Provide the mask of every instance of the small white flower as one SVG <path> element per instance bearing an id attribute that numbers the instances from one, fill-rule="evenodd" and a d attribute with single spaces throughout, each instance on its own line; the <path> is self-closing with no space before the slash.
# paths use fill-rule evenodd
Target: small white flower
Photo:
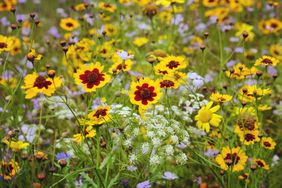
<path id="1" fill-rule="evenodd" d="M 172 135 L 171 137 L 171 141 L 175 144 L 177 144 L 179 141 L 178 137 L 176 135 Z"/>
<path id="2" fill-rule="evenodd" d="M 128 147 L 132 146 L 132 140 L 130 139 L 128 139 L 124 141 L 124 146 Z"/>
<path id="3" fill-rule="evenodd" d="M 153 137 L 152 142 L 154 146 L 154 147 L 158 147 L 161 143 L 160 139 L 158 138 L 154 138 Z"/>
<path id="4" fill-rule="evenodd" d="M 129 161 L 130 163 L 134 163 L 137 159 L 137 156 L 135 154 L 131 154 L 129 157 Z"/>
<path id="5" fill-rule="evenodd" d="M 187 159 L 187 158 L 186 154 L 182 153 L 181 153 L 177 155 L 176 158 L 176 162 L 177 164 L 181 164 L 182 165 L 186 163 Z"/>
<path id="6" fill-rule="evenodd" d="M 143 154 L 147 154 L 148 153 L 150 148 L 149 143 L 143 143 L 141 147 L 142 152 Z"/>
<path id="7" fill-rule="evenodd" d="M 160 164 L 160 159 L 158 155 L 153 155 L 150 159 L 150 163 L 151 165 L 155 165 Z"/>
<path id="8" fill-rule="evenodd" d="M 165 148 L 166 155 L 170 156 L 174 154 L 174 149 L 172 145 L 166 145 Z"/>

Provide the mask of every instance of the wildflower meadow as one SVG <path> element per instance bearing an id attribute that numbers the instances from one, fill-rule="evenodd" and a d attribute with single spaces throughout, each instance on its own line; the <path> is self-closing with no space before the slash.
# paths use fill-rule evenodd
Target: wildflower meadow
<path id="1" fill-rule="evenodd" d="M 281 188 L 282 150 L 282 77 L 282 0 L 0 0 L 0 188 L 191 188 Z"/>

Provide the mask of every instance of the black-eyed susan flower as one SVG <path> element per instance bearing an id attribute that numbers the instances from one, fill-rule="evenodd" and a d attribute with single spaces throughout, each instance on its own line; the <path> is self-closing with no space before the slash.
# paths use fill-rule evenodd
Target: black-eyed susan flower
<path id="1" fill-rule="evenodd" d="M 207 132 L 211 131 L 210 130 L 210 125 L 215 126 L 213 127 L 218 127 L 221 121 L 222 117 L 214 112 L 217 112 L 221 106 L 217 105 L 213 107 L 212 108 L 213 102 L 210 102 L 206 105 L 201 107 L 201 108 L 198 112 L 198 113 L 195 117 L 197 127 Z"/>
<path id="2" fill-rule="evenodd" d="M 111 120 L 110 110 L 110 106 L 99 106 L 99 107 L 90 113 L 88 114 L 89 122 L 92 125 L 100 125 Z"/>
<path id="3" fill-rule="evenodd" d="M 105 73 L 102 72 L 104 68 L 104 66 L 101 66 L 99 62 L 95 62 L 97 63 L 85 64 L 81 65 L 77 71 L 74 75 L 75 80 L 76 84 L 81 85 L 86 92 L 92 92 L 99 88 L 103 87 L 106 84 L 110 81 L 110 76 Z"/>
<path id="4" fill-rule="evenodd" d="M 12 44 L 13 41 L 11 40 L 12 38 L 1 35 L 0 36 L 0 53 L 5 52 L 7 52 L 11 50 L 12 46 L 13 42 Z"/>
<path id="5" fill-rule="evenodd" d="M 252 31 L 254 27 L 251 25 L 245 23 L 241 23 L 239 22 L 237 23 L 236 23 L 234 27 L 237 31 L 235 35 L 235 36 L 239 37 L 243 36 L 244 38 L 243 34 L 247 34 L 247 37 L 244 39 L 247 41 L 253 41 L 255 35 L 253 31 L 252 33 Z"/>
<path id="6" fill-rule="evenodd" d="M 160 88 L 169 89 L 177 89 L 179 86 L 179 82 L 174 79 L 173 77 L 169 76 L 165 76 L 159 80 Z"/>
<path id="7" fill-rule="evenodd" d="M 218 22 L 220 23 L 225 20 L 228 16 L 230 11 L 228 8 L 224 7 L 220 7 L 216 8 L 209 10 L 206 11 L 205 14 L 206 17 L 216 17 Z"/>
<path id="8" fill-rule="evenodd" d="M 244 86 L 240 88 L 239 93 L 239 100 L 246 102 L 251 102 L 256 100 L 260 100 L 262 96 L 270 95 L 272 92 L 272 90 L 268 88 L 266 89 L 259 88 L 257 85 L 251 85 L 253 86 L 248 85 L 244 85 Z"/>
<path id="9" fill-rule="evenodd" d="M 247 178 L 249 178 L 249 174 L 248 173 L 244 173 L 244 174 L 238 176 L 238 178 L 241 180 L 243 180 L 247 183 L 249 183 L 249 179 Z"/>
<path id="10" fill-rule="evenodd" d="M 10 161 L 6 161 L 2 160 L 2 162 L 0 164 L 0 175 L 4 180 L 8 181 L 10 180 L 19 172 L 20 168 L 17 162 L 12 159 Z"/>
<path id="11" fill-rule="evenodd" d="M 111 73 L 127 72 L 127 71 L 131 70 L 132 64 L 133 66 L 133 61 L 131 59 L 127 59 L 123 60 L 121 57 L 116 54 L 113 54 L 112 58 L 111 59 L 114 63 L 111 67 L 110 69 Z"/>
<path id="12" fill-rule="evenodd" d="M 100 2 L 99 5 L 99 9 L 107 11 L 111 13 L 115 12 L 117 8 L 116 5 L 104 2 Z"/>
<path id="13" fill-rule="evenodd" d="M 282 22 L 279 20 L 275 18 L 273 18 L 266 20 L 261 20 L 263 21 L 259 22 L 258 26 L 260 30 L 263 34 L 267 34 L 278 33 L 282 28 Z"/>
<path id="14" fill-rule="evenodd" d="M 244 151 L 239 147 L 235 147 L 231 148 L 227 147 L 223 147 L 221 153 L 216 156 L 216 162 L 220 165 L 221 169 L 226 170 L 231 170 L 232 172 L 241 171 L 244 169 L 246 163 L 248 158 Z"/>
<path id="15" fill-rule="evenodd" d="M 214 7 L 218 5 L 219 5 L 220 0 L 203 0 L 202 2 L 205 7 Z"/>
<path id="16" fill-rule="evenodd" d="M 230 95 L 225 94 L 221 94 L 217 92 L 216 93 L 212 93 L 210 97 L 210 101 L 211 100 L 218 103 L 222 103 L 229 102 L 231 100 L 232 100 L 233 97 Z"/>
<path id="17" fill-rule="evenodd" d="M 96 130 L 91 126 L 85 126 L 84 128 L 83 126 L 83 131 L 84 132 L 73 135 L 73 141 L 78 142 L 76 143 L 80 143 L 86 138 L 91 138 L 95 137 L 96 133 Z"/>
<path id="18" fill-rule="evenodd" d="M 41 93 L 45 95 L 50 96 L 54 93 L 56 89 L 60 87 L 62 83 L 62 80 L 58 77 L 54 77 L 53 79 L 49 78 L 44 77 L 46 76 L 39 75 L 35 72 L 31 73 L 33 74 L 28 74 L 24 79 L 24 84 L 23 89 L 25 89 L 25 97 L 26 99 L 30 99 L 34 97 L 39 93 Z"/>
<path id="19" fill-rule="evenodd" d="M 60 21 L 60 27 L 65 30 L 68 31 L 72 31 L 78 28 L 79 26 L 80 28 L 80 25 L 78 21 L 74 19 L 69 17 L 70 18 L 62 18 Z"/>
<path id="20" fill-rule="evenodd" d="M 269 170 L 269 165 L 262 159 L 256 158 L 258 159 L 253 159 L 253 163 L 257 165 L 257 166 L 266 170 Z"/>
<path id="21" fill-rule="evenodd" d="M 169 72 L 178 70 L 186 68 L 188 66 L 188 62 L 185 57 L 181 56 L 169 56 L 165 57 L 161 59 L 159 64 L 163 67 L 163 69 L 168 71 Z"/>
<path id="22" fill-rule="evenodd" d="M 258 107 L 259 112 L 260 111 L 265 111 L 273 109 L 272 108 L 272 107 L 266 104 L 260 104 Z"/>
<path id="23" fill-rule="evenodd" d="M 270 49 L 270 53 L 271 55 L 279 60 L 282 60 L 282 46 L 277 44 L 273 44 L 275 45 L 271 45 Z"/>
<path id="24" fill-rule="evenodd" d="M 276 142 L 270 137 L 262 137 L 261 140 L 261 146 L 267 149 L 272 150 L 275 148 L 276 144 Z"/>
<path id="25" fill-rule="evenodd" d="M 129 95 L 131 103 L 134 104 L 138 105 L 140 108 L 145 109 L 149 108 L 152 104 L 154 104 L 158 102 L 162 94 L 160 90 L 160 87 L 158 82 L 150 79 L 151 78 L 143 78 L 136 82 L 132 82 L 130 88 Z"/>
<path id="26" fill-rule="evenodd" d="M 265 66 L 276 66 L 279 62 L 279 60 L 273 57 L 269 56 L 264 56 L 256 60 L 255 64 L 253 65 L 256 66 L 262 65 Z"/>
<path id="27" fill-rule="evenodd" d="M 116 26 L 112 24 L 105 24 L 104 26 L 103 33 L 104 35 L 109 36 L 113 36 L 117 34 L 118 32 L 118 30 Z"/>
<path id="28" fill-rule="evenodd" d="M 247 66 L 241 63 L 239 63 L 237 64 L 229 69 L 230 70 L 225 71 L 227 77 L 232 78 L 230 79 L 235 79 L 240 80 L 244 79 L 248 76 L 255 75 L 257 70 L 255 67 L 248 68 Z"/>
<path id="29" fill-rule="evenodd" d="M 19 38 L 15 37 L 10 37 L 11 43 L 12 43 L 11 48 L 9 52 L 10 54 L 14 56 L 15 55 L 19 54 L 21 51 L 21 42 Z"/>
<path id="30" fill-rule="evenodd" d="M 250 131 L 251 130 L 247 130 L 243 131 L 240 131 L 238 135 L 239 135 L 240 141 L 245 145 L 250 145 L 260 141 L 259 135 L 259 131 L 258 130 L 254 130 Z"/>

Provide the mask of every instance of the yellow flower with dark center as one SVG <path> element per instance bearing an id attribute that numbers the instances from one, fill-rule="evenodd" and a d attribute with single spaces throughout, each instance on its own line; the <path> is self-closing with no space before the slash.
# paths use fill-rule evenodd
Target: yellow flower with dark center
<path id="1" fill-rule="evenodd" d="M 197 127 L 207 132 L 211 131 L 210 130 L 210 125 L 215 126 L 213 127 L 218 127 L 221 121 L 222 117 L 214 112 L 217 112 L 221 106 L 217 105 L 213 107 L 212 108 L 213 102 L 209 102 L 206 106 L 202 106 L 198 113 L 195 117 Z"/>
<path id="2" fill-rule="evenodd" d="M 221 153 L 217 155 L 216 159 L 215 159 L 218 164 L 220 165 L 221 169 L 226 170 L 231 170 L 232 172 L 241 171 L 244 169 L 246 163 L 248 158 L 244 151 L 239 147 L 235 147 L 231 148 L 227 147 L 223 147 Z"/>
<path id="3" fill-rule="evenodd" d="M 140 108 L 145 109 L 149 108 L 152 104 L 156 104 L 159 100 L 160 99 L 162 94 L 160 90 L 160 87 L 158 82 L 150 79 L 151 78 L 143 78 L 136 82 L 132 82 L 130 87 L 129 96 L 131 103 L 139 106 Z"/>
<path id="4" fill-rule="evenodd" d="M 99 107 L 90 113 L 88 114 L 89 122 L 90 123 L 92 124 L 90 125 L 100 125 L 111 120 L 110 109 L 110 107 L 108 106 L 99 106 Z"/>
<path id="5" fill-rule="evenodd" d="M 12 47 L 13 41 L 11 40 L 12 38 L 1 35 L 0 36 L 0 54 L 3 52 L 8 52 L 10 51 Z"/>
<path id="6" fill-rule="evenodd" d="M 104 27 L 103 34 L 107 36 L 113 36 L 117 34 L 118 32 L 118 30 L 116 26 L 112 24 L 105 24 Z"/>
<path id="7" fill-rule="evenodd" d="M 273 57 L 269 56 L 264 56 L 256 60 L 255 64 L 253 65 L 256 66 L 262 65 L 267 66 L 276 66 L 279 62 L 279 60 Z"/>
<path id="8" fill-rule="evenodd" d="M 56 89 L 60 87 L 62 83 L 61 79 L 58 77 L 54 77 L 53 79 L 44 77 L 44 76 L 39 75 L 35 72 L 31 73 L 33 74 L 28 74 L 24 79 L 24 86 L 21 88 L 25 89 L 25 97 L 26 99 L 30 99 L 34 97 L 39 93 L 41 93 L 45 95 L 50 96 L 54 93 Z"/>
<path id="9" fill-rule="evenodd" d="M 116 54 L 114 54 L 111 59 L 114 63 L 111 67 L 110 70 L 110 72 L 116 74 L 122 72 L 126 72 L 130 70 L 131 70 L 132 64 L 133 66 L 133 61 L 130 59 L 123 60 Z"/>
<path id="10" fill-rule="evenodd" d="M 167 7 L 174 4 L 182 4 L 186 1 L 184 0 L 157 0 L 156 3 L 158 5 L 162 5 L 166 7 Z"/>
<path id="11" fill-rule="evenodd" d="M 261 146 L 267 149 L 272 150 L 275 148 L 276 144 L 276 142 L 270 137 L 262 137 L 261 140 Z"/>
<path id="12" fill-rule="evenodd" d="M 210 97 L 210 101 L 211 100 L 218 103 L 222 103 L 229 102 L 231 100 L 232 100 L 233 97 L 230 95 L 225 94 L 221 94 L 217 92 L 216 93 L 212 93 Z"/>
<path id="13" fill-rule="evenodd" d="M 247 173 L 245 173 L 241 175 L 238 177 L 240 180 L 243 180 L 247 183 L 249 183 L 250 180 L 247 178 L 249 178 L 249 174 Z"/>
<path id="14" fill-rule="evenodd" d="M 255 35 L 253 31 L 252 33 L 252 31 L 254 27 L 251 25 L 244 23 L 236 23 L 234 27 L 237 31 L 235 35 L 235 36 L 240 37 L 242 37 L 243 33 L 246 33 L 248 35 L 246 39 L 244 40 L 248 41 L 252 41 L 253 40 Z"/>
<path id="15" fill-rule="evenodd" d="M 11 41 L 12 45 L 11 44 L 11 48 L 9 52 L 9 53 L 14 56 L 15 55 L 20 53 L 21 51 L 21 42 L 19 38 L 15 37 L 9 37 Z"/>
<path id="16" fill-rule="evenodd" d="M 85 3 L 80 3 L 74 6 L 73 7 L 74 10 L 77 11 L 81 12 L 82 11 L 86 10 L 87 6 Z"/>
<path id="17" fill-rule="evenodd" d="M 235 79 L 240 80 L 244 79 L 248 76 L 255 75 L 257 70 L 256 69 L 255 67 L 249 68 L 244 65 L 245 64 L 239 63 L 237 64 L 229 69 L 230 70 L 225 71 L 227 77 L 232 78 L 230 79 Z"/>
<path id="18" fill-rule="evenodd" d="M 96 43 L 92 40 L 88 38 L 84 38 L 78 42 L 74 45 L 69 46 L 67 53 L 66 52 L 67 57 L 71 59 L 75 66 L 77 66 L 82 63 L 85 62 L 89 62 L 91 59 L 93 55 L 93 47 L 95 44 Z"/>
<path id="19" fill-rule="evenodd" d="M 188 66 L 188 62 L 185 57 L 181 56 L 167 56 L 165 57 L 160 59 L 160 61 L 159 65 L 155 65 L 158 67 L 154 69 L 162 69 L 162 72 L 165 72 L 170 73 L 170 72 L 182 69 L 184 69 Z"/>
<path id="20" fill-rule="evenodd" d="M 9 162 L 7 161 L 2 160 L 1 164 L 0 162 L 0 176 L 5 180 L 10 180 L 18 173 L 20 169 L 18 163 L 12 159 Z"/>
<path id="21" fill-rule="evenodd" d="M 24 149 L 29 146 L 29 143 L 28 142 L 18 141 L 12 141 L 4 140 L 1 142 L 5 143 L 8 147 L 12 149 L 12 151 L 18 152 L 23 149 Z"/>
<path id="22" fill-rule="evenodd" d="M 68 31 L 72 31 L 78 28 L 79 26 L 80 28 L 80 25 L 78 21 L 74 19 L 69 17 L 70 18 L 62 18 L 60 21 L 60 27 L 65 30 Z"/>
<path id="23" fill-rule="evenodd" d="M 282 22 L 279 20 L 275 18 L 272 18 L 268 20 L 262 20 L 261 23 L 260 21 L 258 26 L 259 28 L 263 34 L 269 34 L 276 33 L 280 32 L 280 31 L 282 28 Z"/>
<path id="24" fill-rule="evenodd" d="M 251 85 L 253 86 L 248 85 L 244 85 L 244 86 L 240 88 L 239 93 L 239 100 L 246 102 L 252 102 L 256 100 L 260 100 L 263 96 L 270 95 L 272 92 L 272 90 L 268 88 L 266 89 L 259 88 L 257 85 Z"/>
<path id="25" fill-rule="evenodd" d="M 206 11 L 205 14 L 206 17 L 216 17 L 218 22 L 220 23 L 226 19 L 228 17 L 229 13 L 230 10 L 228 8 L 222 7 L 218 7 L 220 8 L 216 8 L 209 10 Z"/>
<path id="26" fill-rule="evenodd" d="M 80 143 L 86 138 L 93 138 L 96 134 L 96 130 L 92 128 L 94 127 L 91 126 L 85 126 L 87 127 L 83 127 L 83 133 L 80 133 L 73 135 L 73 141 L 78 142 L 76 143 Z"/>
<path id="27" fill-rule="evenodd" d="M 240 131 L 239 134 L 238 133 L 241 142 L 246 145 L 254 144 L 255 142 L 259 142 L 260 140 L 259 136 L 259 132 L 258 130 L 254 130 L 250 131 L 251 130 L 247 130 L 243 131 Z"/>
<path id="28" fill-rule="evenodd" d="M 99 5 L 99 9 L 107 11 L 112 13 L 115 12 L 117 7 L 116 6 L 116 5 L 104 2 L 100 2 Z"/>
<path id="29" fill-rule="evenodd" d="M 238 116 L 235 127 L 234 132 L 238 134 L 245 131 L 254 131 L 254 130 L 258 129 L 258 118 L 256 114 L 256 110 L 252 107 L 245 107 L 243 108 L 235 108 L 235 114 Z"/>
<path id="30" fill-rule="evenodd" d="M 258 107 L 259 112 L 260 111 L 265 111 L 273 109 L 272 108 L 272 107 L 266 104 L 260 104 Z"/>
<path id="31" fill-rule="evenodd" d="M 104 66 L 101 66 L 99 62 L 94 63 L 81 65 L 80 67 L 74 75 L 75 81 L 76 84 L 82 86 L 85 91 L 87 92 L 91 92 L 96 91 L 96 89 L 100 88 L 106 85 L 110 80 L 110 76 L 105 73 L 102 72 L 104 68 Z"/>
<path id="32" fill-rule="evenodd" d="M 44 57 L 43 56 L 35 51 L 35 49 L 30 49 L 30 52 L 26 55 L 28 56 L 26 56 L 29 61 L 34 62 L 35 60 L 39 61 L 40 60 Z"/>
<path id="33" fill-rule="evenodd" d="M 273 45 L 271 45 L 270 49 L 270 53 L 271 55 L 279 60 L 282 60 L 282 46 L 277 44 Z"/>
<path id="34" fill-rule="evenodd" d="M 266 170 L 269 170 L 269 165 L 262 159 L 256 158 L 258 159 L 253 159 L 253 163 L 257 165 L 257 166 Z"/>

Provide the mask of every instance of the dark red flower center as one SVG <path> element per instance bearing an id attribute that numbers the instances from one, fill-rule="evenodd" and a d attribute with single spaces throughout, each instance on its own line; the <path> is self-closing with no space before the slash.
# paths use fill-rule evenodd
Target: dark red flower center
<path id="1" fill-rule="evenodd" d="M 65 24 L 67 25 L 65 26 L 69 27 L 73 27 L 74 26 L 73 23 L 69 22 Z"/>
<path id="2" fill-rule="evenodd" d="M 173 60 L 169 62 L 166 66 L 170 68 L 171 69 L 176 68 L 181 64 L 178 62 Z"/>
<path id="3" fill-rule="evenodd" d="M 256 162 L 258 166 L 263 167 L 265 166 L 263 162 L 259 160 L 256 161 Z"/>
<path id="4" fill-rule="evenodd" d="M 100 118 L 100 116 L 104 116 L 103 117 L 107 115 L 107 109 L 101 109 L 97 110 L 93 116 L 94 117 Z"/>
<path id="5" fill-rule="evenodd" d="M 255 135 L 248 133 L 249 134 L 245 134 L 245 140 L 249 142 L 250 141 L 256 140 L 255 139 Z"/>
<path id="6" fill-rule="evenodd" d="M 150 86 L 146 83 L 145 83 L 141 86 L 136 86 L 136 90 L 137 89 L 134 93 L 135 94 L 135 98 L 133 98 L 137 101 L 141 101 L 143 105 L 147 105 L 148 103 L 148 101 L 152 101 L 155 99 L 153 98 L 157 96 L 158 95 L 154 92 L 155 88 L 152 86 Z"/>
<path id="7" fill-rule="evenodd" d="M 51 81 L 47 81 L 45 77 L 41 76 L 38 76 L 35 81 L 33 87 L 37 87 L 38 89 L 42 89 L 44 87 L 46 89 L 48 89 L 48 86 L 52 84 Z"/>
<path id="8" fill-rule="evenodd" d="M 266 58 L 265 57 L 262 61 L 262 63 L 267 64 L 272 64 L 272 61 L 270 59 Z"/>
<path id="9" fill-rule="evenodd" d="M 224 159 L 225 162 L 228 166 L 237 164 L 239 162 L 240 158 L 237 154 L 238 153 L 232 153 L 234 154 L 228 153 Z"/>
<path id="10" fill-rule="evenodd" d="M 13 170 L 14 169 L 12 164 L 4 164 L 3 167 L 3 172 L 8 175 L 10 175 L 10 174 Z"/>
<path id="11" fill-rule="evenodd" d="M 0 48 L 7 48 L 7 43 L 1 42 L 0 43 Z"/>
<path id="12" fill-rule="evenodd" d="M 266 141 L 262 143 L 265 145 L 263 146 L 267 147 L 271 147 L 271 143 L 270 143 Z"/>
<path id="13" fill-rule="evenodd" d="M 160 87 L 163 88 L 170 88 L 174 86 L 174 82 L 170 80 L 164 80 L 160 82 Z"/>
<path id="14" fill-rule="evenodd" d="M 271 28 L 275 28 L 274 29 L 278 27 L 278 24 L 276 23 L 271 23 L 271 26 L 270 24 Z"/>
<path id="15" fill-rule="evenodd" d="M 104 75 L 105 77 L 105 74 L 101 74 L 97 68 L 94 68 L 92 71 L 88 70 L 85 71 L 83 75 L 82 73 L 79 77 L 83 84 L 87 84 L 87 88 L 93 88 L 94 85 L 97 86 L 101 83 L 100 82 L 105 80 Z"/>
<path id="16" fill-rule="evenodd" d="M 121 70 L 126 69 L 127 66 L 124 64 L 120 64 L 117 66 L 117 70 Z"/>

